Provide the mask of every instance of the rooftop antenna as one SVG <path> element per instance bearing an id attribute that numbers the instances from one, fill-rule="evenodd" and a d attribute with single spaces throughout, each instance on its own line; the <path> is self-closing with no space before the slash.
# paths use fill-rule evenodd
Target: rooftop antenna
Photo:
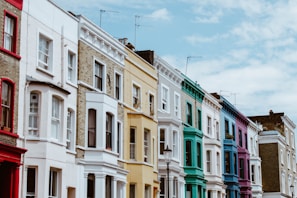
<path id="1" fill-rule="evenodd" d="M 139 22 L 137 21 L 139 20 L 141 16 L 139 15 L 135 15 L 135 26 L 134 41 L 134 45 L 136 48 L 136 44 L 137 32 L 137 28 L 141 27 L 140 26 Z"/>
<path id="2" fill-rule="evenodd" d="M 102 14 L 107 12 L 116 13 L 120 13 L 118 11 L 108 10 L 100 9 L 100 21 L 99 26 L 101 27 L 102 18 Z"/>
<path id="3" fill-rule="evenodd" d="M 185 70 L 185 75 L 187 75 L 187 67 L 190 60 L 190 59 L 195 58 L 202 58 L 202 56 L 187 56 Z"/>

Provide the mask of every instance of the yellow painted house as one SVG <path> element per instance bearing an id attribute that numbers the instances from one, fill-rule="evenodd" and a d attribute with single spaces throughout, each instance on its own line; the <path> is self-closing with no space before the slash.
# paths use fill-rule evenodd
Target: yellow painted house
<path id="1" fill-rule="evenodd" d="M 159 185 L 158 176 L 157 141 L 157 108 L 156 104 L 157 98 L 157 70 L 149 63 L 143 59 L 135 52 L 126 46 L 126 51 L 128 55 L 125 61 L 124 82 L 124 142 L 124 153 L 125 169 L 129 171 L 127 178 L 127 183 L 126 194 L 128 198 L 145 198 L 158 197 Z M 153 55 L 152 51 L 149 53 Z"/>

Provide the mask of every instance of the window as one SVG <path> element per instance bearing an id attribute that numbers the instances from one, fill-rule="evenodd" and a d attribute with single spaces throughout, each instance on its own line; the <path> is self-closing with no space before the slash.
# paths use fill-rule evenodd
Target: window
<path id="1" fill-rule="evenodd" d="M 130 128 L 130 159 L 136 159 L 135 156 L 136 158 L 135 151 L 136 153 L 135 147 L 136 149 L 136 136 L 135 138 L 136 133 L 136 129 L 134 128 Z"/>
<path id="2" fill-rule="evenodd" d="M 133 84 L 133 107 L 137 109 L 140 107 L 140 101 L 141 103 L 140 98 L 140 89 L 137 85 Z"/>
<path id="3" fill-rule="evenodd" d="M 197 164 L 198 168 L 202 168 L 202 158 L 201 149 L 201 145 L 198 141 L 197 143 Z"/>
<path id="4" fill-rule="evenodd" d="M 176 158 L 178 157 L 178 133 L 177 131 L 173 131 L 173 135 L 172 139 L 173 137 L 172 142 L 172 151 L 173 155 L 172 156 Z"/>
<path id="5" fill-rule="evenodd" d="M 288 152 L 287 155 L 287 167 L 289 170 L 291 165 L 289 164 L 291 163 L 290 160 L 290 152 Z"/>
<path id="6" fill-rule="evenodd" d="M 29 118 L 29 128 L 28 126 L 29 135 L 34 136 L 38 136 L 39 134 L 38 127 L 39 109 L 39 94 L 35 92 L 31 92 L 30 97 L 30 101 Z"/>
<path id="7" fill-rule="evenodd" d="M 236 125 L 232 124 L 232 129 L 233 141 L 235 141 L 235 136 L 236 138 L 235 133 L 235 126 Z"/>
<path id="8" fill-rule="evenodd" d="M 206 151 L 206 164 L 207 172 L 210 173 L 211 173 L 211 151 L 207 150 L 209 151 Z"/>
<path id="9" fill-rule="evenodd" d="M 200 109 L 198 109 L 198 113 L 197 111 L 198 114 L 197 116 L 198 126 L 198 130 L 202 130 L 202 115 L 200 114 L 202 114 Z"/>
<path id="10" fill-rule="evenodd" d="M 88 112 L 88 147 L 92 147 L 95 148 L 96 146 L 96 110 L 92 109 L 89 109 Z"/>
<path id="11" fill-rule="evenodd" d="M 35 198 L 36 194 L 36 168 L 28 167 L 27 170 L 27 183 L 26 198 Z"/>
<path id="12" fill-rule="evenodd" d="M 228 135 L 229 133 L 229 121 L 227 120 L 225 120 L 225 135 Z"/>
<path id="13" fill-rule="evenodd" d="M 233 153 L 233 166 L 234 174 L 238 175 L 237 174 L 237 157 L 236 153 Z"/>
<path id="14" fill-rule="evenodd" d="M 227 173 L 231 173 L 230 168 L 230 153 L 229 152 L 225 152 L 225 172 Z"/>
<path id="15" fill-rule="evenodd" d="M 173 185 L 172 198 L 177 198 L 178 192 L 178 180 L 175 176 L 173 180 Z"/>
<path id="16" fill-rule="evenodd" d="M 52 97 L 52 119 L 51 126 L 52 126 L 51 133 L 52 131 L 51 137 L 57 139 L 59 139 L 59 135 L 61 119 L 61 102 L 56 96 Z"/>
<path id="17" fill-rule="evenodd" d="M 180 95 L 176 93 L 174 95 L 174 115 L 179 118 L 180 118 L 181 111 L 180 110 Z"/>
<path id="18" fill-rule="evenodd" d="M 146 129 L 144 131 L 144 162 L 150 162 L 150 131 Z"/>
<path id="19" fill-rule="evenodd" d="M 117 100 L 121 100 L 122 98 L 122 76 L 120 74 L 116 73 L 115 76 L 115 97 Z"/>
<path id="20" fill-rule="evenodd" d="M 14 85 L 13 83 L 9 81 L 3 80 L 1 86 L 1 97 L 2 95 L 1 102 L 1 129 L 7 131 L 12 131 L 13 110 L 13 99 Z"/>
<path id="21" fill-rule="evenodd" d="M 106 177 L 105 186 L 105 195 L 106 193 L 105 198 L 111 198 L 112 196 L 112 177 L 107 175 Z"/>
<path id="22" fill-rule="evenodd" d="M 169 89 L 167 87 L 163 86 L 162 85 L 161 94 L 161 104 L 162 110 L 167 111 L 169 111 Z"/>
<path id="23" fill-rule="evenodd" d="M 76 76 L 76 56 L 73 52 L 69 51 L 68 52 L 68 80 L 71 82 L 75 82 Z"/>
<path id="24" fill-rule="evenodd" d="M 244 135 L 245 139 L 245 148 L 248 149 L 248 139 L 247 134 Z"/>
<path id="25" fill-rule="evenodd" d="M 154 114 L 155 109 L 154 106 L 154 95 L 150 94 L 149 95 L 149 105 L 150 115 L 153 116 Z"/>
<path id="26" fill-rule="evenodd" d="M 74 128 L 73 130 L 74 126 L 74 116 L 75 116 L 73 111 L 70 109 L 68 109 L 67 114 L 67 129 L 66 144 L 66 148 L 69 149 L 73 149 L 73 142 Z"/>
<path id="27" fill-rule="evenodd" d="M 39 36 L 39 45 L 38 62 L 38 67 L 48 71 L 51 71 L 52 69 L 52 40 L 41 34 Z"/>
<path id="28" fill-rule="evenodd" d="M 191 154 L 192 150 L 191 146 L 192 148 L 191 141 L 187 140 L 186 143 L 186 166 L 192 166 L 192 157 L 191 155 L 192 153 Z"/>
<path id="29" fill-rule="evenodd" d="M 6 12 L 5 15 L 5 19 L 4 24 L 5 22 L 4 29 L 4 47 L 5 49 L 14 53 L 16 53 L 16 45 L 17 37 L 16 39 L 17 29 L 17 18 L 14 16 Z"/>
<path id="30" fill-rule="evenodd" d="M 94 198 L 95 196 L 95 175 L 93 174 L 88 174 L 87 183 L 87 198 Z"/>
<path id="31" fill-rule="evenodd" d="M 163 177 L 161 177 L 160 182 L 160 198 L 165 198 L 165 178 Z"/>
<path id="32" fill-rule="evenodd" d="M 160 137 L 159 135 L 160 140 L 159 145 L 160 143 L 160 149 L 159 147 L 160 151 L 160 154 L 163 155 L 165 147 L 165 129 L 161 128 L 160 131 Z"/>
<path id="33" fill-rule="evenodd" d="M 193 190 L 193 189 L 191 184 L 187 184 L 186 187 L 186 198 L 192 198 Z"/>
<path id="34" fill-rule="evenodd" d="M 122 156 L 122 134 L 121 130 L 122 132 L 122 127 L 120 122 L 118 122 L 117 125 L 117 152 L 120 156 L 121 158 Z"/>
<path id="35" fill-rule="evenodd" d="M 110 113 L 106 113 L 106 149 L 111 150 L 112 150 L 112 134 L 113 136 L 112 132 L 113 128 L 112 130 L 113 124 L 113 117 Z"/>
<path id="36" fill-rule="evenodd" d="M 239 159 L 239 165 L 240 175 L 239 175 L 241 179 L 244 179 L 244 159 Z"/>
<path id="37" fill-rule="evenodd" d="M 218 151 L 216 154 L 216 165 L 217 175 L 220 175 L 221 170 L 220 169 L 220 163 L 221 157 L 220 159 L 220 154 Z"/>
<path id="38" fill-rule="evenodd" d="M 134 184 L 130 184 L 129 187 L 129 198 L 136 198 L 136 185 Z"/>
<path id="39" fill-rule="evenodd" d="M 58 171 L 54 169 L 50 169 L 49 178 L 49 198 L 55 198 L 59 197 L 58 193 L 59 193 L 58 172 Z"/>
<path id="40" fill-rule="evenodd" d="M 220 122 L 216 121 L 216 136 L 217 140 L 220 140 L 220 134 L 219 127 L 219 123 Z"/>
<path id="41" fill-rule="evenodd" d="M 212 127 L 211 125 L 212 125 L 211 117 L 207 116 L 207 131 L 208 135 L 212 135 L 212 129 L 211 131 Z"/>
<path id="42" fill-rule="evenodd" d="M 95 82 L 94 87 L 99 90 L 102 91 L 103 91 L 103 82 L 104 72 L 103 74 L 104 70 L 104 65 L 100 63 L 97 61 L 95 61 L 95 72 L 94 76 Z"/>
<path id="43" fill-rule="evenodd" d="M 149 185 L 145 185 L 145 193 L 144 191 L 145 195 L 145 198 L 151 198 L 150 193 L 151 195 L 151 186 Z"/>
<path id="44" fill-rule="evenodd" d="M 239 136 L 239 141 L 238 139 L 239 143 L 239 146 L 242 147 L 242 132 L 240 128 L 238 132 Z"/>
<path id="45" fill-rule="evenodd" d="M 192 125 L 192 105 L 189 103 L 187 103 L 186 110 L 186 120 L 189 125 Z"/>

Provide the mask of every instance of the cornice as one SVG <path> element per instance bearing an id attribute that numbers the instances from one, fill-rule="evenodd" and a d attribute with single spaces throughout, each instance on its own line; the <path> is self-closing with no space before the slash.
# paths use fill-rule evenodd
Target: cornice
<path id="1" fill-rule="evenodd" d="M 191 80 L 188 77 L 184 76 L 185 77 L 182 83 L 182 90 L 187 93 L 193 98 L 201 103 L 202 103 L 203 99 L 205 94 L 199 84 L 195 83 Z"/>

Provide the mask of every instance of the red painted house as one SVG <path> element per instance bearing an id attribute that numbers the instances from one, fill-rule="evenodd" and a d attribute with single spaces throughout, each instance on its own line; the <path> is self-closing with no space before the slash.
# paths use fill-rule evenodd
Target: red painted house
<path id="1" fill-rule="evenodd" d="M 0 198 L 19 198 L 19 179 L 20 173 L 19 169 L 22 163 L 22 154 L 26 152 L 25 149 L 17 147 L 17 138 L 18 140 L 17 130 L 18 122 L 17 124 L 18 113 L 17 111 L 19 73 L 20 51 L 20 23 L 23 1 L 21 0 L 0 0 L 0 104 L 1 102 L 0 111 Z"/>

